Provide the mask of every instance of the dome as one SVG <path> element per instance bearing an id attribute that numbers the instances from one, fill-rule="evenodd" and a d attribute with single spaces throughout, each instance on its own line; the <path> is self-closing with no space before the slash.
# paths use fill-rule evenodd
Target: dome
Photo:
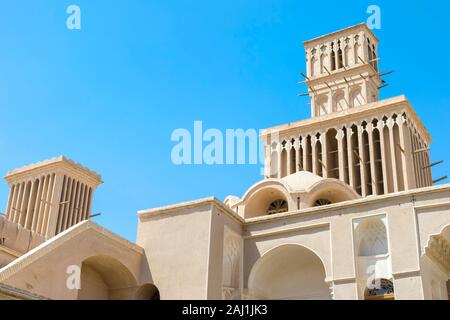
<path id="1" fill-rule="evenodd" d="M 240 201 L 240 198 L 234 195 L 230 195 L 225 198 L 224 203 L 225 205 L 231 208 L 238 202 Z"/>
<path id="2" fill-rule="evenodd" d="M 326 180 L 319 176 L 307 171 L 300 171 L 293 174 L 287 176 L 281 179 L 282 180 L 289 185 L 293 192 L 304 192 L 308 191 L 311 187 L 320 181 Z"/>

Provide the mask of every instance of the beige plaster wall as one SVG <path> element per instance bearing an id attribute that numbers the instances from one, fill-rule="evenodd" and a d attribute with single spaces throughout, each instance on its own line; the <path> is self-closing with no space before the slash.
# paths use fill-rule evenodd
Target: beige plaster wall
<path id="1" fill-rule="evenodd" d="M 137 244 L 145 249 L 147 260 L 153 277 L 154 283 L 159 290 L 161 299 L 207 299 L 208 260 L 210 247 L 211 213 L 213 208 L 207 203 L 194 208 L 181 208 L 165 212 L 158 215 L 149 215 L 141 214 L 139 218 Z"/>
<path id="2" fill-rule="evenodd" d="M 150 273 L 144 263 L 145 259 L 143 250 L 121 238 L 119 240 L 107 232 L 103 233 L 100 227 L 92 228 L 93 222 L 84 222 L 61 234 L 0 270 L 0 282 L 13 287 L 24 290 L 53 299 L 77 299 L 78 290 L 72 290 L 67 287 L 67 267 L 73 265 L 81 267 L 83 261 L 90 257 L 100 255 L 109 257 L 121 263 L 134 277 L 136 286 L 151 282 Z M 83 282 L 91 286 L 96 286 L 94 279 L 88 271 L 88 277 L 91 281 Z M 111 268 L 110 273 L 114 272 Z"/>

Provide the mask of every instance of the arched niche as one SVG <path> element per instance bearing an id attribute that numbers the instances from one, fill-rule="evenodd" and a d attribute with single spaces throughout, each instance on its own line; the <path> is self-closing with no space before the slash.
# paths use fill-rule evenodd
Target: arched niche
<path id="1" fill-rule="evenodd" d="M 310 299 L 319 300 L 330 299 L 330 288 L 327 282 L 325 281 L 326 273 L 324 265 L 320 257 L 310 249 L 301 245 L 295 244 L 284 244 L 269 251 L 256 261 L 250 273 L 248 283 L 248 290 L 249 294 L 252 298 L 263 299 L 272 299 L 303 300 Z"/>
<path id="2" fill-rule="evenodd" d="M 135 278 L 128 268 L 118 260 L 108 256 L 102 255 L 96 255 L 88 258 L 83 261 L 81 267 L 81 285 L 78 291 L 78 300 L 124 300 L 133 299 L 137 287 L 137 283 Z"/>

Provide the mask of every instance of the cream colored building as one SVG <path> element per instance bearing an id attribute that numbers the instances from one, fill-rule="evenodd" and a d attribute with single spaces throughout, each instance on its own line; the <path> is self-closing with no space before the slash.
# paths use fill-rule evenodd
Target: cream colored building
<path id="1" fill-rule="evenodd" d="M 431 137 L 406 98 L 401 96 L 379 101 L 379 90 L 384 84 L 378 68 L 378 39 L 366 25 L 361 24 L 305 42 L 307 72 L 304 76 L 311 104 L 312 118 L 264 130 L 266 178 L 250 187 L 242 197 L 230 196 L 222 202 L 213 197 L 139 212 L 137 242 L 132 243 L 90 221 L 93 193 L 102 180 L 99 175 L 63 157 L 53 159 L 12 171 L 6 175 L 10 193 L 5 216 L 0 216 L 0 298 L 13 299 L 392 299 L 449 299 L 450 286 L 450 185 L 434 185 L 429 152 Z M 79 270 L 80 288 L 73 286 L 73 270 Z"/>

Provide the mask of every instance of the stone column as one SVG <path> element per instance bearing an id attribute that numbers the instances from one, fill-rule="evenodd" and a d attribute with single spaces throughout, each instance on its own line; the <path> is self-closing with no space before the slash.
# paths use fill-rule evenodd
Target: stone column
<path id="1" fill-rule="evenodd" d="M 342 129 L 338 129 L 336 137 L 338 145 L 339 171 L 339 180 L 345 182 L 345 174 L 344 157 L 343 140 L 345 136 L 344 132 Z"/>
<path id="2" fill-rule="evenodd" d="M 300 159 L 303 155 L 300 154 L 301 143 L 299 138 L 295 142 L 295 147 L 296 145 L 295 152 L 296 158 L 295 168 L 295 172 L 297 172 L 301 170 L 300 167 L 300 163 L 301 163 Z"/>
<path id="3" fill-rule="evenodd" d="M 396 150 L 395 151 L 396 145 L 395 147 L 394 132 L 393 127 L 395 123 L 394 119 L 390 118 L 387 120 L 387 124 L 389 131 L 390 146 L 391 156 L 392 167 L 393 181 L 393 186 L 394 192 L 398 192 L 399 189 L 398 184 L 397 171 Z"/>
<path id="4" fill-rule="evenodd" d="M 375 168 L 376 163 L 375 160 L 375 151 L 373 137 L 373 124 L 369 123 L 366 128 L 368 134 L 369 150 L 370 161 L 371 179 L 370 183 L 372 184 L 372 194 L 377 195 L 378 193 L 378 183 L 379 179 Z"/>
<path id="5" fill-rule="evenodd" d="M 24 192 L 25 185 L 22 181 L 19 185 L 19 191 L 13 211 L 14 211 L 14 215 L 13 222 L 17 223 L 19 222 L 21 205 L 22 200 Z"/>
<path id="6" fill-rule="evenodd" d="M 334 49 L 335 57 L 335 62 L 336 70 L 339 69 L 339 62 L 338 53 L 339 47 L 338 40 L 340 39 L 335 39 L 334 46 L 333 51 Z"/>
<path id="7" fill-rule="evenodd" d="M 25 182 L 25 186 L 23 198 L 21 203 L 19 220 L 18 223 L 23 227 L 25 226 L 25 222 L 27 213 L 28 205 L 30 197 L 31 189 L 31 183 L 32 182 L 29 181 Z"/>
<path id="8" fill-rule="evenodd" d="M 350 184 L 352 188 L 356 190 L 355 182 L 354 177 L 354 156 L 353 151 L 352 136 L 353 132 L 351 126 L 347 126 L 346 131 L 347 144 L 348 164 L 349 184 Z"/>
<path id="9" fill-rule="evenodd" d="M 311 142 L 312 160 L 312 173 L 318 175 L 317 162 L 316 146 L 317 140 L 318 140 L 316 136 L 312 136 L 311 138 Z"/>
<path id="10" fill-rule="evenodd" d="M 399 135 L 400 139 L 399 140 L 401 151 L 402 165 L 403 175 L 405 190 L 408 190 L 414 188 L 413 181 L 413 171 L 412 169 L 413 167 L 412 152 L 406 152 L 411 150 L 410 138 L 408 134 L 408 130 L 405 130 L 406 119 L 401 115 L 398 123 L 399 131 Z"/>
<path id="11" fill-rule="evenodd" d="M 31 230 L 36 232 L 37 230 L 37 225 L 39 214 L 41 202 L 42 193 L 43 189 L 44 180 L 45 178 L 41 176 L 41 177 L 38 178 L 38 188 L 36 197 L 35 202 L 33 219 L 32 220 Z"/>
<path id="12" fill-rule="evenodd" d="M 64 175 L 58 173 L 55 178 L 53 191 L 53 195 L 51 200 L 48 220 L 48 224 L 45 233 L 46 237 L 48 238 L 52 237 L 56 235 L 58 220 L 60 204 L 61 195 L 63 187 Z"/>
<path id="13" fill-rule="evenodd" d="M 74 186 L 75 179 L 69 178 L 68 177 L 67 191 L 64 206 L 64 217 L 61 231 L 67 229 L 68 223 L 70 216 L 70 205 L 72 201 L 71 198 L 72 194 L 72 190 Z"/>
<path id="14" fill-rule="evenodd" d="M 92 202 L 93 194 L 95 190 L 93 187 L 90 187 L 88 191 L 88 203 L 87 207 L 86 220 L 89 220 L 92 207 Z"/>
<path id="15" fill-rule="evenodd" d="M 322 132 L 321 133 L 320 138 L 322 150 L 322 160 L 321 158 L 322 163 L 320 164 L 322 167 L 322 173 L 323 178 L 328 178 L 328 171 L 330 168 L 328 161 L 328 151 L 327 136 L 326 131 Z"/>
<path id="16" fill-rule="evenodd" d="M 45 235 L 47 230 L 49 219 L 49 214 L 52 203 L 54 190 L 54 184 L 55 176 L 56 175 L 53 174 L 49 175 L 49 182 L 47 188 L 47 192 L 45 200 L 43 220 L 40 229 L 40 234 Z"/>
<path id="17" fill-rule="evenodd" d="M 13 184 L 10 188 L 9 198 L 8 200 L 8 204 L 6 212 L 6 218 L 11 221 L 12 215 L 11 213 L 14 211 L 12 209 L 14 205 L 14 200 L 17 193 L 17 189 L 16 184 Z"/>
<path id="18" fill-rule="evenodd" d="M 271 145 L 270 140 L 267 136 L 265 143 L 264 150 L 265 154 L 264 165 L 264 178 L 270 177 L 271 175 Z"/>
<path id="19" fill-rule="evenodd" d="M 312 73 L 311 72 L 311 66 L 312 56 L 311 49 L 307 49 L 306 52 L 306 71 L 308 76 L 310 77 Z"/>
<path id="20" fill-rule="evenodd" d="M 281 171 L 282 165 L 282 150 L 283 148 L 281 142 L 279 141 L 277 145 L 277 155 L 278 159 L 277 164 L 277 177 L 280 178 L 281 178 L 282 169 Z"/>
<path id="21" fill-rule="evenodd" d="M 38 180 L 34 179 L 32 183 L 31 188 L 29 200 L 28 205 L 28 211 L 27 215 L 25 219 L 25 223 L 24 227 L 28 229 L 32 228 L 31 227 L 33 217 L 35 214 L 35 201 L 37 189 L 35 187 Z"/>
<path id="22" fill-rule="evenodd" d="M 48 191 L 50 176 L 46 175 L 44 177 L 42 193 L 40 200 L 37 221 L 36 230 L 39 234 L 43 234 L 41 233 L 45 211 L 45 207 Z"/>
<path id="23" fill-rule="evenodd" d="M 359 157 L 358 161 L 360 162 L 360 166 L 361 186 L 361 192 L 363 197 L 367 197 L 367 184 L 365 170 L 365 165 L 366 160 L 364 156 L 364 151 L 363 153 L 364 148 L 362 134 L 364 129 L 363 129 L 361 124 L 358 124 L 357 130 L 358 132 L 358 142 L 359 148 L 358 153 Z"/>

